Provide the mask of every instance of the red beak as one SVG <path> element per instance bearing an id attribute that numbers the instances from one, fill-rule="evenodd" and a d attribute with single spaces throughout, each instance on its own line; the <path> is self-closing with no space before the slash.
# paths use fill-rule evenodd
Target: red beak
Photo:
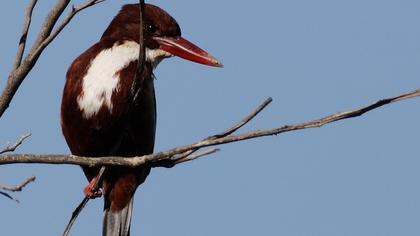
<path id="1" fill-rule="evenodd" d="M 208 53 L 192 43 L 185 39 L 181 37 L 153 37 L 153 39 L 157 41 L 160 45 L 159 49 L 167 52 L 175 56 L 198 63 L 211 66 L 218 67 L 223 67 L 223 65 L 215 58 Z"/>

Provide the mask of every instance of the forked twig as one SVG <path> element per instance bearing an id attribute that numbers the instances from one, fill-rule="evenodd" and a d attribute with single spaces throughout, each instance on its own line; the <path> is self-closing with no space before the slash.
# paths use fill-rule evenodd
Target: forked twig
<path id="1" fill-rule="evenodd" d="M 10 152 L 14 152 L 24 141 L 25 140 L 29 137 L 31 136 L 30 132 L 29 134 L 24 135 L 14 144 L 13 145 L 9 144 L 4 148 L 0 152 L 0 154 L 2 154 Z"/>
<path id="2" fill-rule="evenodd" d="M 29 184 L 35 181 L 36 177 L 33 176 L 26 179 L 26 180 L 19 184 L 14 186 L 0 185 L 0 194 L 18 203 L 20 201 L 14 198 L 8 193 L 6 192 L 17 192 L 21 191 Z"/>
<path id="3" fill-rule="evenodd" d="M 153 163 L 152 167 L 162 167 L 171 168 L 178 164 L 194 160 L 200 157 L 219 151 L 219 149 L 212 149 L 198 155 L 192 155 L 200 149 L 198 147 L 197 149 L 189 150 L 183 153 L 172 156 L 169 160 L 164 160 L 160 162 Z M 253 119 L 262 111 L 273 101 L 271 97 L 269 97 L 252 112 L 236 124 L 224 131 L 218 134 L 210 136 L 201 141 L 205 141 L 212 140 L 222 138 L 232 134 L 241 128 L 248 123 Z"/>
<path id="4" fill-rule="evenodd" d="M 29 184 L 35 181 L 36 179 L 36 177 L 34 176 L 28 178 L 21 183 L 17 185 L 13 186 L 0 185 L 0 190 L 2 190 L 12 192 L 17 192 L 22 191 L 24 187 L 25 187 Z"/>

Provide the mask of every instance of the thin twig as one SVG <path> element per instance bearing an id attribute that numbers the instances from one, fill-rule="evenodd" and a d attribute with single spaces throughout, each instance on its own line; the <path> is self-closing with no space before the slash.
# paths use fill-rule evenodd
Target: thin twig
<path id="1" fill-rule="evenodd" d="M 67 236 L 70 232 L 72 227 L 76 220 L 79 215 L 89 201 L 90 199 L 89 197 L 85 196 L 73 212 L 68 224 L 67 225 L 63 233 L 63 236 Z M 106 171 L 106 167 L 104 166 L 102 166 L 93 185 L 92 190 L 93 191 L 95 191 L 100 188 L 100 186 L 102 183 L 103 178 Z"/>
<path id="2" fill-rule="evenodd" d="M 253 119 L 272 102 L 272 98 L 271 97 L 267 99 L 260 105 L 250 114 L 244 118 L 239 122 L 237 124 L 218 134 L 210 136 L 200 141 L 202 141 L 213 140 L 219 138 L 225 137 L 237 131 L 252 120 Z M 160 162 L 153 163 L 152 167 L 160 167 L 171 168 L 178 164 L 196 159 L 198 159 L 194 156 L 196 158 L 193 158 L 189 157 L 195 153 L 195 152 L 199 150 L 199 148 L 196 149 L 190 150 L 183 153 L 172 156 L 169 160 L 164 160 Z"/>
<path id="3" fill-rule="evenodd" d="M 0 185 L 0 195 L 2 195 L 18 203 L 19 203 L 19 200 L 13 197 L 8 193 L 5 191 L 12 192 L 16 192 L 21 191 L 30 183 L 34 182 L 36 178 L 36 177 L 33 176 L 26 179 L 26 180 L 19 184 L 14 186 Z"/>
<path id="4" fill-rule="evenodd" d="M 23 190 L 23 188 L 27 186 L 29 184 L 35 181 L 37 177 L 33 176 L 26 179 L 26 180 L 21 183 L 17 185 L 13 186 L 0 185 L 0 189 L 4 191 L 14 192 L 18 192 Z"/>
<path id="5" fill-rule="evenodd" d="M 250 114 L 247 116 L 242 120 L 232 127 L 222 133 L 216 135 L 210 136 L 207 140 L 220 138 L 221 137 L 225 137 L 235 132 L 251 121 L 253 119 L 270 104 L 273 100 L 271 97 L 269 97 L 261 104 Z"/>
<path id="6" fill-rule="evenodd" d="M 260 105 L 254 110 L 254 112 L 245 117 L 245 118 L 232 127 L 223 132 L 209 137 L 201 141 L 213 140 L 214 139 L 225 137 L 237 131 L 252 120 L 263 110 L 274 100 L 270 97 L 267 99 Z M 188 157 L 191 155 L 199 149 L 194 149 L 181 154 L 176 155 L 171 158 L 174 162 L 174 165 L 181 163 L 186 162 L 191 160 L 191 157 Z M 192 158 L 195 159 L 197 158 Z"/>
<path id="7" fill-rule="evenodd" d="M 201 141 L 187 145 L 178 147 L 165 151 L 138 157 L 112 157 L 112 156 L 97 158 L 99 157 L 81 157 L 70 155 L 38 155 L 30 154 L 8 155 L 0 156 L 0 165 L 8 164 L 27 163 L 60 164 L 67 164 L 87 166 L 92 167 L 105 165 L 128 166 L 134 167 L 146 164 L 151 164 L 165 160 L 169 160 L 175 155 L 200 148 L 230 143 L 267 136 L 276 135 L 287 132 L 318 127 L 341 120 L 360 116 L 368 112 L 388 104 L 409 99 L 420 96 L 420 89 L 398 96 L 380 100 L 372 104 L 352 111 L 340 112 L 318 119 L 302 123 L 282 126 L 277 128 L 266 130 L 256 130 L 236 135 L 230 135 L 226 137 L 214 139 L 214 140 Z M 154 167 L 160 167 L 155 165 Z"/>
<path id="8" fill-rule="evenodd" d="M 79 204 L 73 212 L 70 220 L 66 227 L 64 233 L 63 231 L 63 236 L 67 236 L 69 234 L 72 227 L 81 211 L 82 211 L 88 202 L 89 200 L 89 198 L 85 197 Z"/>
<path id="9" fill-rule="evenodd" d="M 144 4 L 145 4 L 144 0 L 139 0 L 139 48 L 136 72 L 134 76 L 133 83 L 131 87 L 131 91 L 133 104 L 137 101 L 137 97 L 138 97 L 141 90 L 139 78 L 142 76 L 144 69 L 145 59 L 145 55 L 144 34 L 144 29 L 143 14 Z"/>
<path id="10" fill-rule="evenodd" d="M 19 200 L 13 197 L 9 194 L 5 192 L 1 191 L 0 190 L 0 195 L 3 195 L 4 197 L 9 198 L 9 199 L 18 203 L 19 203 Z"/>
<path id="11" fill-rule="evenodd" d="M 187 156 L 187 157 L 181 159 L 175 160 L 174 161 L 175 165 L 180 164 L 186 162 L 192 161 L 204 156 L 210 155 L 220 151 L 220 149 L 216 148 L 211 148 L 213 149 L 209 149 L 202 152 Z"/>
<path id="12" fill-rule="evenodd" d="M 17 140 L 15 144 L 11 145 L 10 144 L 6 146 L 3 150 L 0 151 L 0 154 L 2 154 L 10 152 L 14 152 L 24 141 L 26 139 L 32 135 L 30 134 L 25 134 L 27 135 L 23 135 L 18 141 Z"/>
<path id="13" fill-rule="evenodd" d="M 13 66 L 13 70 L 15 70 L 20 66 L 23 56 L 25 50 L 27 37 L 30 26 L 32 19 L 32 13 L 34 8 L 37 3 L 37 0 L 31 0 L 31 1 L 28 5 L 24 18 L 24 22 L 22 31 L 21 36 L 19 41 L 19 45 L 16 54 L 15 62 Z"/>

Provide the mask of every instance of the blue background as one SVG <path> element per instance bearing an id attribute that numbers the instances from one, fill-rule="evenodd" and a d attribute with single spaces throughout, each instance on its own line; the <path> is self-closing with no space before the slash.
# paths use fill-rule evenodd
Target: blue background
<path id="1" fill-rule="evenodd" d="M 210 52 L 226 65 L 223 69 L 205 67 L 176 58 L 163 61 L 156 72 L 157 79 L 158 125 L 156 147 L 157 151 L 193 142 L 229 127 L 251 111 L 268 96 L 273 96 L 274 103 L 243 130 L 268 128 L 305 121 L 340 111 L 353 109 L 385 97 L 397 95 L 420 87 L 420 1 L 365 0 L 343 1 L 324 0 L 268 1 L 180 1 L 148 1 L 164 8 L 175 17 L 182 28 L 184 36 Z M 132 235 L 397 235 L 420 235 L 420 198 L 419 99 L 413 99 L 379 109 L 359 118 L 338 122 L 324 127 L 223 146 L 221 153 L 169 169 L 154 169 L 145 184 L 137 191 L 132 226 Z M 0 123 L 0 143 L 12 142 L 28 131 L 34 135 L 17 151 L 25 153 L 69 153 L 59 127 L 59 108 L 66 70 L 72 60 L 96 41 L 125 1 L 107 1 L 80 13 L 46 50 L 33 71 L 29 74 Z M 0 197 L 0 235 L 60 235 L 76 205 L 82 197 L 82 189 L 87 183 L 78 166 L 26 165 L 0 166 L 0 183 L 14 184 L 33 174 L 38 179 L 22 192 L 14 194 L 22 203 L 18 204 Z M 3 88 L 13 62 L 27 1 L 9 1 L 1 9 L 0 84 Z M 90 202 L 73 228 L 72 235 L 100 235 L 102 216 L 102 199 Z M 32 43 L 43 18 L 55 1 L 39 1 L 28 40 Z"/>

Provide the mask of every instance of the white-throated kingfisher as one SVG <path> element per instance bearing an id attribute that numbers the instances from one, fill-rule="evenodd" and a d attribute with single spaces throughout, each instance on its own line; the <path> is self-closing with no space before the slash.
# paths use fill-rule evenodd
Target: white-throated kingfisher
<path id="1" fill-rule="evenodd" d="M 98 157 L 107 156 L 122 156 L 127 157 L 138 156 L 153 153 L 155 139 L 156 119 L 156 107 L 153 70 L 161 60 L 173 56 L 177 56 L 195 62 L 211 66 L 222 67 L 221 63 L 206 52 L 182 37 L 180 28 L 176 21 L 167 12 L 156 6 L 148 4 L 144 4 L 144 31 L 145 63 L 137 81 L 134 81 L 139 53 L 139 4 L 130 4 L 124 6 L 114 18 L 98 42 L 93 45 L 74 60 L 67 72 L 61 107 L 61 125 L 64 136 L 72 154 L 80 156 Z M 104 216 L 103 235 L 110 236 L 125 236 L 130 234 L 130 226 L 133 203 L 133 196 L 138 186 L 144 182 L 150 171 L 150 166 L 144 165 L 136 168 L 126 167 L 108 167 L 104 177 L 102 186 L 104 197 Z M 89 181 L 95 178 L 98 172 L 98 168 L 92 168 L 82 167 Z M 89 188 L 84 192 L 93 197 L 99 193 L 93 193 Z"/>

